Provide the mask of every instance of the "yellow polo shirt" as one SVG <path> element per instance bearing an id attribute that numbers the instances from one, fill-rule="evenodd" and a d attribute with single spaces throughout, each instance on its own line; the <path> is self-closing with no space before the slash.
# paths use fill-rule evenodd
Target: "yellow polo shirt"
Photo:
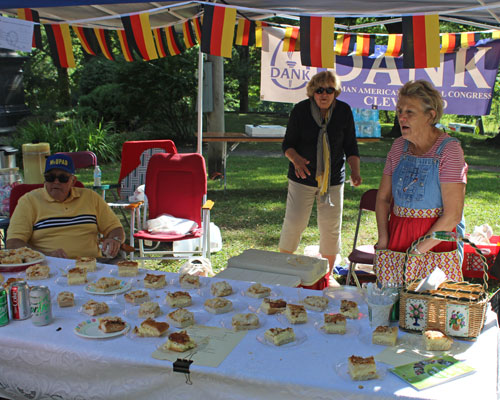
<path id="1" fill-rule="evenodd" d="M 118 218 L 100 195 L 89 189 L 72 187 L 69 197 L 63 202 L 58 202 L 51 197 L 45 188 L 36 189 L 25 194 L 20 199 L 11 218 L 7 234 L 7 239 L 20 239 L 24 241 L 45 253 L 61 248 L 65 251 L 69 258 L 75 258 L 84 256 L 91 257 L 102 257 L 98 244 L 98 232 L 105 236 L 112 230 L 122 226 Z"/>

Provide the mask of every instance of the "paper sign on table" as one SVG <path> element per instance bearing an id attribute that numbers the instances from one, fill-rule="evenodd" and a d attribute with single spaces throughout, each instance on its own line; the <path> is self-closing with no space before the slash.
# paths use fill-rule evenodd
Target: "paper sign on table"
<path id="1" fill-rule="evenodd" d="M 156 350 L 152 355 L 153 358 L 175 362 L 178 358 L 189 358 L 193 360 L 193 364 L 202 366 L 217 367 L 231 352 L 247 333 L 246 331 L 242 331 L 236 332 L 228 329 L 198 325 L 194 325 L 185 329 L 190 337 L 197 342 L 201 342 L 199 348 L 182 353 L 164 350 Z"/>

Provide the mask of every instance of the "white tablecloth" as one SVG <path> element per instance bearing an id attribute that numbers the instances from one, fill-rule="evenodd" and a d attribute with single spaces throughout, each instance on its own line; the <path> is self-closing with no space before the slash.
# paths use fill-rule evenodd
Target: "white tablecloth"
<path id="1" fill-rule="evenodd" d="M 196 399 L 359 399 L 363 398 L 444 399 L 469 399 L 479 396 L 483 399 L 497 399 L 497 330 L 495 314 L 489 310 L 484 330 L 476 342 L 464 353 L 467 363 L 476 368 L 478 372 L 445 384 L 418 392 L 388 371 L 381 380 L 353 382 L 343 374 L 339 374 L 336 366 L 353 354 L 364 356 L 373 355 L 381 351 L 381 347 L 371 345 L 366 339 L 370 331 L 367 317 L 347 322 L 357 329 L 357 335 L 323 335 L 311 323 L 293 328 L 307 335 L 307 339 L 299 345 L 287 348 L 277 348 L 260 343 L 255 337 L 272 325 L 279 326 L 276 316 L 266 316 L 264 327 L 257 331 L 250 331 L 222 363 L 216 368 L 191 365 L 191 385 L 187 385 L 185 375 L 173 371 L 171 362 L 154 359 L 150 356 L 156 347 L 155 341 L 164 342 L 165 338 L 144 340 L 123 336 L 102 340 L 83 339 L 73 332 L 75 325 L 88 318 L 76 309 L 60 309 L 54 300 L 52 309 L 55 317 L 53 324 L 42 327 L 34 326 L 30 320 L 12 321 L 6 326 L 0 328 L 0 396 L 17 399 Z M 55 281 L 62 280 L 59 269 L 73 264 L 74 261 L 48 258 L 54 277 L 38 283 L 49 286 L 53 295 L 64 290 L 70 290 L 85 300 L 94 297 L 85 293 L 82 286 L 65 286 Z M 236 293 L 229 298 L 241 304 L 259 305 L 260 301 L 247 298 L 240 293 L 250 284 L 238 281 L 230 281 Z M 319 292 L 282 287 L 276 289 L 282 297 L 291 301 L 296 298 Z M 210 283 L 216 279 L 203 278 L 205 291 L 191 290 L 193 296 L 207 297 Z M 181 290 L 176 286 L 177 274 L 168 273 L 169 286 L 160 292 L 163 299 L 165 290 Z M 103 265 L 93 277 L 110 275 L 115 267 Z M 206 325 L 221 326 L 222 316 L 212 316 Z M 118 314 L 134 326 L 141 321 L 130 319 L 127 314 Z M 359 308 L 362 313 L 367 314 L 366 304 L 362 303 Z M 4 273 L 5 279 L 20 273 Z M 108 300 L 107 296 L 93 296 L 99 300 Z M 118 303 L 125 307 L 125 303 L 118 297 Z M 311 318 L 322 314 L 310 312 Z"/>

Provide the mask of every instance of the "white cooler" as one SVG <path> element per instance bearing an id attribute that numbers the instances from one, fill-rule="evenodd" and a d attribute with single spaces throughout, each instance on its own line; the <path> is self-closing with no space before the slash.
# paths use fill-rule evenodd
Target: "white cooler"
<path id="1" fill-rule="evenodd" d="M 252 249 L 248 249 L 238 256 L 232 257 L 228 260 L 227 268 L 218 273 L 215 277 L 219 278 L 239 280 L 292 287 L 305 286 L 312 286 L 319 280 L 325 276 L 328 271 L 328 260 L 321 258 Z"/>

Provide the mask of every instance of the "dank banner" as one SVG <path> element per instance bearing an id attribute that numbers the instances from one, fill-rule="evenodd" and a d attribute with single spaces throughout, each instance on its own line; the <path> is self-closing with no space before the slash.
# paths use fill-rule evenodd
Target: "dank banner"
<path id="1" fill-rule="evenodd" d="M 487 115 L 490 111 L 492 97 L 500 56 L 500 40 L 481 40 L 477 46 L 460 49 L 457 53 L 441 54 L 440 68 L 404 69 L 402 58 L 384 57 L 385 46 L 376 46 L 375 54 L 369 57 L 359 56 L 335 56 L 335 70 L 342 83 L 342 92 L 339 98 L 354 108 L 377 108 L 383 110 L 395 110 L 398 90 L 403 84 L 411 80 L 424 79 L 431 82 L 441 93 L 445 106 L 445 113 L 463 115 Z M 292 103 L 300 101 L 307 97 L 305 87 L 312 76 L 322 69 L 303 66 L 300 60 L 300 52 L 286 52 L 282 50 L 284 33 L 284 29 L 269 27 L 264 28 L 261 62 L 261 100 Z"/>

